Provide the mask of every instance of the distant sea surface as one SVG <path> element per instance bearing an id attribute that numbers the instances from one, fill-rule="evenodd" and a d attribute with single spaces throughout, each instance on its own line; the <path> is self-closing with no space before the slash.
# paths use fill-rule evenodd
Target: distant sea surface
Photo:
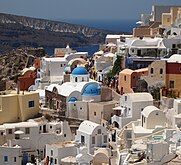
<path id="1" fill-rule="evenodd" d="M 75 19 L 71 20 L 67 19 L 53 19 L 56 21 L 65 22 L 73 24 L 76 24 L 83 25 L 96 28 L 100 29 L 109 30 L 117 32 L 132 32 L 132 29 L 136 26 L 136 22 L 139 20 L 84 20 L 80 19 L 80 20 Z"/>
<path id="2" fill-rule="evenodd" d="M 63 22 L 74 24 L 76 24 L 83 25 L 95 28 L 107 30 L 114 31 L 119 33 L 120 32 L 124 33 L 125 32 L 132 32 L 132 30 L 135 26 L 136 28 L 136 21 L 138 20 L 75 20 L 53 19 L 51 20 Z M 90 57 L 91 56 L 95 53 L 93 52 L 95 52 L 99 50 L 99 44 L 95 45 L 89 45 L 82 47 L 73 47 L 73 49 L 79 51 L 79 52 L 83 51 L 87 51 Z M 54 54 L 54 49 L 52 48 L 46 50 L 47 54 L 52 55 Z M 71 45 L 70 46 L 71 48 Z"/>

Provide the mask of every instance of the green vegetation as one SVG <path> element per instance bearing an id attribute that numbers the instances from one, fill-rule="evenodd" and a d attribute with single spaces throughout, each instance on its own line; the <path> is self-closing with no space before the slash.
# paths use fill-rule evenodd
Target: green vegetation
<path id="1" fill-rule="evenodd" d="M 111 78 L 118 74 L 122 69 L 121 66 L 122 57 L 121 56 L 117 56 L 117 58 L 114 64 L 113 68 L 107 75 L 108 78 Z"/>

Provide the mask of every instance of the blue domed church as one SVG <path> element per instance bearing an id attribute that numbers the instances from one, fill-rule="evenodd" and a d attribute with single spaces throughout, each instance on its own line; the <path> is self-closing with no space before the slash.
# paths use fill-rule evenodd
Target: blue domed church
<path id="1" fill-rule="evenodd" d="M 61 85 L 56 84 L 52 84 L 46 89 L 50 92 L 52 92 L 56 91 L 58 95 L 65 98 L 66 102 L 66 111 L 65 115 L 68 117 L 87 119 L 88 113 L 88 102 L 100 102 L 101 100 L 101 88 L 100 84 L 96 81 L 89 78 L 89 75 L 87 71 L 84 67 L 81 66 L 75 67 L 70 75 L 70 82 L 66 82 Z M 55 104 L 54 102 L 53 105 L 59 105 L 58 100 Z M 55 100 L 57 99 L 52 99 Z M 59 108 L 58 106 L 57 109 Z"/>

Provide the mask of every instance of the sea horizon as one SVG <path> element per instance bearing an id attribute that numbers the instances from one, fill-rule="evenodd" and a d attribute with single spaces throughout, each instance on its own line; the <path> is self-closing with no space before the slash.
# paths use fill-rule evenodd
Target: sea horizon
<path id="1" fill-rule="evenodd" d="M 50 20 L 62 22 L 73 24 L 75 24 L 82 25 L 90 27 L 104 30 L 108 30 L 118 32 L 132 33 L 133 28 L 137 26 L 136 23 L 139 20 L 137 19 L 132 19 L 118 20 L 102 19 L 87 19 L 89 20 L 83 19 L 62 19 L 56 18 L 58 19 L 52 19 Z"/>

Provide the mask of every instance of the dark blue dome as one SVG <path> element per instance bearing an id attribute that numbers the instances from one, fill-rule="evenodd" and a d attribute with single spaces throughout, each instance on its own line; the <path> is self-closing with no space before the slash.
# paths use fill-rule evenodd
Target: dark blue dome
<path id="1" fill-rule="evenodd" d="M 77 98 L 73 97 L 72 96 L 69 100 L 69 102 L 73 102 L 77 101 Z"/>
<path id="2" fill-rule="evenodd" d="M 85 96 L 91 96 L 100 95 L 100 86 L 97 84 L 91 84 L 87 85 L 84 89 L 83 94 Z"/>
<path id="3" fill-rule="evenodd" d="M 87 70 L 83 67 L 81 66 L 79 66 L 75 68 L 72 72 L 73 75 L 87 75 L 88 74 Z"/>

